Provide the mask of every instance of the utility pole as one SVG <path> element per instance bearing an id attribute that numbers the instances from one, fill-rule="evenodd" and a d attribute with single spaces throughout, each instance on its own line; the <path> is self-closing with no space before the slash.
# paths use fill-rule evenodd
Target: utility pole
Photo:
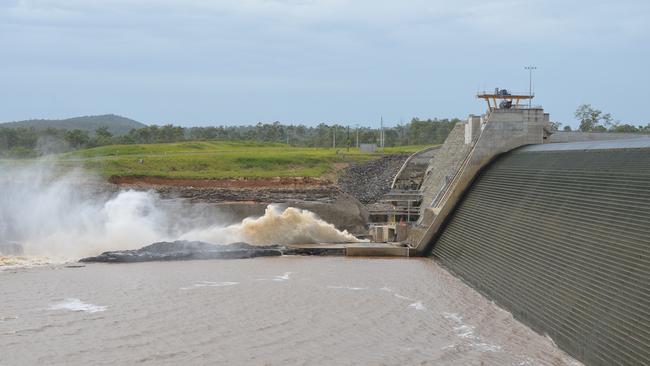
<path id="1" fill-rule="evenodd" d="M 347 145 L 347 150 L 349 153 L 350 147 L 350 127 L 348 123 L 347 128 L 347 137 L 346 141 Z"/>
<path id="2" fill-rule="evenodd" d="M 525 69 L 528 70 L 529 70 L 529 96 L 531 97 L 529 100 L 529 108 L 531 108 L 532 104 L 532 74 L 533 70 L 535 70 L 538 68 L 535 66 L 526 66 Z"/>
<path id="3" fill-rule="evenodd" d="M 333 129 L 333 147 L 335 150 L 336 146 L 336 124 L 334 124 Z"/>
<path id="4" fill-rule="evenodd" d="M 359 124 L 357 124 L 355 125 L 356 129 L 356 148 L 359 149 Z"/>
<path id="5" fill-rule="evenodd" d="M 383 152 L 384 142 L 384 137 L 383 120 L 383 115 L 380 120 L 380 146 Z"/>

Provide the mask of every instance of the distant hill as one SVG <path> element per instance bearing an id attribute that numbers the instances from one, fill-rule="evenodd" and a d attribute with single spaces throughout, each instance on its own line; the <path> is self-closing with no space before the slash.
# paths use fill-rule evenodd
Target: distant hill
<path id="1" fill-rule="evenodd" d="M 127 134 L 132 128 L 142 128 L 147 126 L 144 124 L 121 116 L 110 114 L 105 115 L 93 116 L 86 116 L 57 120 L 38 119 L 4 123 L 0 123 L 0 127 L 16 128 L 17 127 L 33 127 L 38 130 L 50 128 L 71 130 L 78 129 L 88 131 L 92 134 L 99 127 L 106 126 L 113 135 L 117 136 Z"/>

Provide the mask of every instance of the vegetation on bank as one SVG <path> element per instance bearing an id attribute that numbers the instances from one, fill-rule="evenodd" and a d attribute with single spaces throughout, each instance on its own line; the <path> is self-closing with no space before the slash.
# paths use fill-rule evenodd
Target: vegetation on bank
<path id="1" fill-rule="evenodd" d="M 105 177 L 126 177 L 130 176 L 187 179 L 263 178 L 278 177 L 321 177 L 335 173 L 342 164 L 364 161 L 378 157 L 386 153 L 412 153 L 426 146 L 411 146 L 391 147 L 375 153 L 361 153 L 357 148 L 319 148 L 295 147 L 280 143 L 248 141 L 186 141 L 173 143 L 121 145 L 112 145 L 80 150 L 59 155 L 56 159 L 56 164 L 62 167 L 73 167 L 82 166 Z"/>
<path id="2" fill-rule="evenodd" d="M 82 129 L 57 129 L 53 128 L 39 129 L 32 127 L 9 128 L 0 126 L 0 157 L 26 158 L 109 145 L 151 144 L 187 141 L 206 141 L 217 140 L 283 143 L 290 146 L 327 148 L 335 146 L 339 149 L 345 149 L 349 146 L 354 147 L 359 143 L 379 143 L 380 130 L 376 128 L 361 127 L 336 124 L 330 125 L 322 124 L 312 127 L 301 125 L 285 125 L 278 122 L 245 126 L 185 127 L 170 125 L 159 126 L 155 125 L 131 129 L 128 133 L 119 135 L 113 134 L 108 126 L 97 127 L 94 134 Z M 442 143 L 457 121 L 444 119 L 422 120 L 414 118 L 410 123 L 384 128 L 384 146 L 391 147 L 438 144 Z"/>

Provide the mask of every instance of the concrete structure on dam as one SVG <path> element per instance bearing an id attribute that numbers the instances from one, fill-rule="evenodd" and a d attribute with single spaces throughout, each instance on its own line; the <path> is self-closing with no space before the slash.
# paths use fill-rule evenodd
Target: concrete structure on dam
<path id="1" fill-rule="evenodd" d="M 650 136 L 619 134 L 552 133 L 548 116 L 541 107 L 522 106 L 516 101 L 498 104 L 496 100 L 508 101 L 509 94 L 498 91 L 487 95 L 488 110 L 483 116 L 470 116 L 466 123 L 457 125 L 429 163 L 417 193 L 420 197 L 418 219 L 411 228 L 406 242 L 410 255 L 429 256 L 539 333 L 549 335 L 559 347 L 588 365 L 650 365 Z"/>

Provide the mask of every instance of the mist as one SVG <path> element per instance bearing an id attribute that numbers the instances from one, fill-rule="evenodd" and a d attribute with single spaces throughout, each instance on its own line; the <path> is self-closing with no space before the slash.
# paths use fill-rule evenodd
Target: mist
<path id="1" fill-rule="evenodd" d="M 64 173 L 57 172 L 49 160 L 41 160 L 34 163 L 11 161 L 0 162 L 0 244 L 14 243 L 22 245 L 25 255 L 67 258 L 79 258 L 111 250 L 136 249 L 157 241 L 190 240 L 200 240 L 215 244 L 227 244 L 235 242 L 245 242 L 255 245 L 358 241 L 355 237 L 345 231 L 340 231 L 311 212 L 290 207 L 285 209 L 272 204 L 268 207 L 264 216 L 257 218 L 248 218 L 233 224 L 228 212 L 221 211 L 212 205 L 188 202 L 180 199 L 162 199 L 155 191 L 115 190 L 100 179 L 77 170 Z"/>

